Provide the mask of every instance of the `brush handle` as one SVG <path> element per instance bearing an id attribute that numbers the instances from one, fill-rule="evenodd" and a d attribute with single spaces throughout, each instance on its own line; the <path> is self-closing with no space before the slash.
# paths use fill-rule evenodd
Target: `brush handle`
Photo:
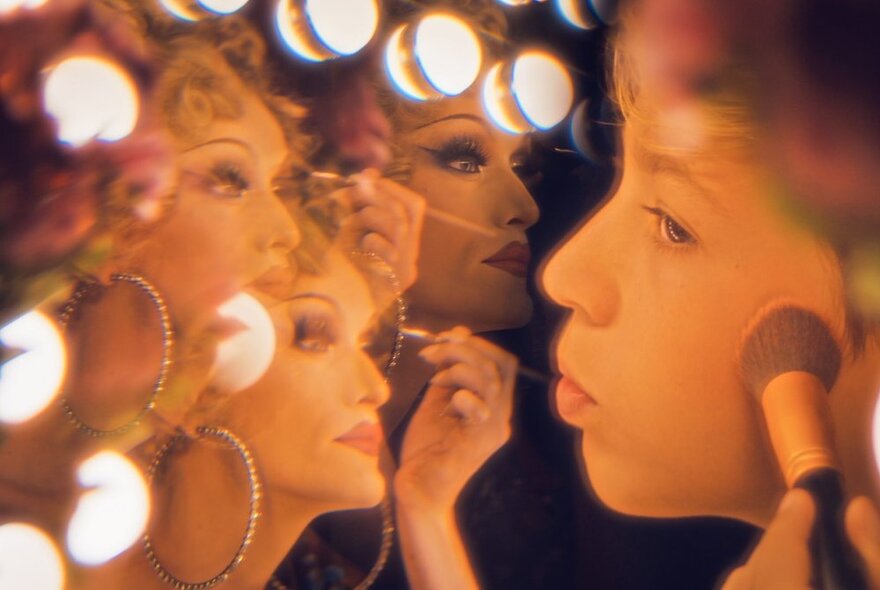
<path id="1" fill-rule="evenodd" d="M 810 546 L 812 566 L 812 585 L 819 590 L 869 590 L 861 564 L 861 560 L 849 541 L 844 526 L 845 497 L 841 475 L 835 469 L 821 468 L 812 471 L 799 478 L 794 486 L 807 490 L 813 498 L 816 506 L 816 515 L 811 533 Z"/>

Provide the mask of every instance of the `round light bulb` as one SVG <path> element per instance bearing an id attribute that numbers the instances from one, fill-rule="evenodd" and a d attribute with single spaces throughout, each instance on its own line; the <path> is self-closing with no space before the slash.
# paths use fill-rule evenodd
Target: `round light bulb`
<path id="1" fill-rule="evenodd" d="M 38 590 L 62 590 L 64 586 L 64 567 L 60 553 L 53 542 L 46 533 L 30 525 L 22 523 L 10 523 L 0 526 L 0 588 Z"/>
<path id="2" fill-rule="evenodd" d="M 199 4 L 208 10 L 218 14 L 225 15 L 235 13 L 247 4 L 249 0 L 198 0 Z"/>
<path id="3" fill-rule="evenodd" d="M 0 343 L 5 349 L 7 355 L 13 356 L 0 365 L 0 422 L 13 423 L 24 422 L 39 413 L 54 399 L 65 377 L 67 358 L 64 340 L 53 322 L 41 312 L 32 311 L 0 328 Z"/>
<path id="4" fill-rule="evenodd" d="M 551 128 L 562 121 L 570 110 L 574 96 L 573 84 L 567 71 L 557 59 L 550 55 L 539 51 L 532 51 L 520 55 L 513 64 L 511 89 L 522 112 L 531 124 L 539 129 L 546 130 Z"/>
<path id="5" fill-rule="evenodd" d="M 424 17 L 418 24 L 415 32 L 414 51 L 422 72 L 429 83 L 442 94 L 452 96 L 459 95 L 472 85 L 480 72 L 482 57 L 480 43 L 475 33 L 462 19 L 449 14 L 434 14 Z"/>
<path id="6" fill-rule="evenodd" d="M 212 385 L 221 391 L 229 393 L 240 391 L 249 387 L 259 380 L 271 363 L 275 353 L 276 337 L 273 323 L 264 306 L 252 296 L 241 291 L 218 307 L 218 315 L 224 319 L 235 321 L 241 329 L 217 345 L 212 376 Z"/>
<path id="7" fill-rule="evenodd" d="M 105 450 L 95 454 L 81 464 L 77 471 L 77 477 L 80 484 L 91 489 L 81 496 L 74 513 L 69 522 L 67 533 L 67 547 L 70 554 L 78 563 L 88 566 L 95 566 L 106 562 L 124 551 L 141 538 L 146 525 L 149 512 L 149 497 L 146 484 L 141 473 L 133 463 L 117 452 Z"/>
<path id="8" fill-rule="evenodd" d="M 329 49 L 339 55 L 351 55 L 363 49 L 374 36 L 379 21 L 379 11 L 375 0 L 305 0 L 305 13 L 317 39 Z"/>
<path id="9" fill-rule="evenodd" d="M 47 75 L 43 92 L 44 109 L 57 120 L 59 141 L 78 147 L 96 138 L 105 141 L 117 141 L 129 135 L 135 127 L 138 116 L 139 103 L 136 89 L 127 73 L 115 64 L 98 57 L 77 56 L 66 59 L 50 69 Z"/>

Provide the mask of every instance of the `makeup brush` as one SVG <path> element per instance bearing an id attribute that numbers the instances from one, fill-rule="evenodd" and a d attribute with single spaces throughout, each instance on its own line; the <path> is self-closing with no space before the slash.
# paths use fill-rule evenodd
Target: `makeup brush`
<path id="1" fill-rule="evenodd" d="M 551 378 L 547 375 L 535 369 L 525 366 L 519 365 L 517 369 L 517 374 L 524 379 L 543 385 L 549 385 Z M 418 328 L 405 326 L 401 328 L 401 333 L 410 337 L 433 342 L 438 341 L 438 336 L 431 332 Z"/>
<path id="2" fill-rule="evenodd" d="M 842 353 L 829 329 L 817 315 L 802 308 L 778 302 L 761 309 L 747 329 L 739 351 L 740 368 L 743 380 L 762 407 L 772 446 L 787 486 L 806 489 L 812 496 L 816 505 L 816 516 L 811 533 L 810 546 L 813 568 L 813 583 L 821 590 L 868 590 L 859 559 L 849 542 L 844 527 L 845 498 L 842 477 L 834 448 L 829 406 L 827 397 L 838 376 Z"/>
<path id="3" fill-rule="evenodd" d="M 426 207 L 425 212 L 425 216 L 433 219 L 489 238 L 493 238 L 497 236 L 497 232 L 492 229 L 454 215 L 447 212 L 430 207 Z M 312 177 L 327 180 L 339 182 L 344 186 L 355 186 L 358 182 L 354 176 L 345 176 L 334 172 L 324 171 L 313 171 L 309 173 Z"/>

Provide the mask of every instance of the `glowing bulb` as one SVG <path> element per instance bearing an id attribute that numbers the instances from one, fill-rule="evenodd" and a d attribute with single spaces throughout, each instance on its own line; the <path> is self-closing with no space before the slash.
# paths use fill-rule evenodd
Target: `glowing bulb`
<path id="1" fill-rule="evenodd" d="M 82 145 L 95 138 L 106 141 L 116 141 L 129 135 L 134 128 L 138 117 L 138 99 L 136 90 L 127 73 L 116 65 L 98 57 L 71 57 L 50 69 L 46 79 L 43 98 L 45 110 L 58 121 L 58 139 L 75 147 Z"/>
<path id="2" fill-rule="evenodd" d="M 422 90 L 414 79 L 410 69 L 406 67 L 407 61 L 407 54 L 404 44 L 404 35 L 407 25 L 401 25 L 392 34 L 387 43 L 385 54 L 385 62 L 387 71 L 390 78 L 400 91 L 410 98 L 423 101 L 431 97 Z"/>
<path id="3" fill-rule="evenodd" d="M 434 14 L 425 17 L 419 22 L 415 34 L 414 51 L 423 73 L 432 86 L 445 95 L 453 96 L 464 92 L 475 80 L 480 71 L 482 55 L 479 41 L 476 35 L 468 25 L 459 18 L 445 14 Z"/>
<path id="4" fill-rule="evenodd" d="M 529 4 L 534 0 L 498 0 L 499 3 L 504 4 L 510 6 L 519 6 Z"/>
<path id="5" fill-rule="evenodd" d="M 199 4 L 211 11 L 222 15 L 231 14 L 239 10 L 248 3 L 249 0 L 198 0 Z"/>
<path id="6" fill-rule="evenodd" d="M 212 385 L 225 392 L 237 392 L 251 386 L 262 377 L 272 360 L 275 352 L 276 337 L 273 323 L 264 306 L 251 295 L 242 292 L 234 296 L 218 307 L 218 316 L 240 323 L 242 329 L 218 344 L 213 368 Z"/>
<path id="7" fill-rule="evenodd" d="M 9 350 L 22 352 L 0 365 L 0 421 L 8 423 L 18 423 L 28 420 L 44 409 L 56 395 L 64 379 L 67 361 L 64 340 L 52 322 L 42 312 L 32 311 L 18 318 L 0 329 L 0 345 Z"/>
<path id="8" fill-rule="evenodd" d="M 147 488 L 141 472 L 125 457 L 114 451 L 103 450 L 97 453 L 82 463 L 77 471 L 77 479 L 82 486 L 93 488 L 80 497 L 75 511 L 69 522 L 67 533 L 67 549 L 71 556 L 82 565 L 93 566 L 106 562 L 125 550 L 141 537 L 145 528 L 149 512 L 149 498 Z"/>
<path id="9" fill-rule="evenodd" d="M 194 22 L 200 20 L 201 16 L 189 6 L 187 5 L 186 0 L 158 0 L 160 4 L 165 10 L 178 19 L 187 22 Z"/>
<path id="10" fill-rule="evenodd" d="M 321 52 L 308 42 L 306 27 L 299 15 L 293 11 L 291 0 L 278 0 L 275 13 L 275 24 L 276 30 L 283 43 L 296 55 L 308 61 L 319 62 L 327 59 L 331 56 Z"/>
<path id="11" fill-rule="evenodd" d="M 482 96 L 484 108 L 494 123 L 505 131 L 515 134 L 524 133 L 529 130 L 523 118 L 516 108 L 502 78 L 503 63 L 498 63 L 490 69 L 484 82 Z"/>
<path id="12" fill-rule="evenodd" d="M 64 583 L 64 567 L 60 553 L 51 539 L 42 531 L 30 525 L 22 523 L 11 523 L 0 526 L 0 588 L 26 588 L 30 590 L 62 590 Z"/>
<path id="13" fill-rule="evenodd" d="M 585 5 L 585 0 L 556 0 L 556 5 L 559 12 L 567 22 L 578 28 L 585 30 L 589 30 L 595 28 L 596 24 L 593 20 L 588 8 Z"/>
<path id="14" fill-rule="evenodd" d="M 546 130 L 561 122 L 569 112 L 573 101 L 574 93 L 572 81 L 565 68 L 553 56 L 536 51 L 524 53 L 514 61 L 512 77 L 512 91 L 522 112 L 532 125 L 540 129 Z"/>
<path id="15" fill-rule="evenodd" d="M 573 112 L 571 119 L 571 127 L 570 127 L 572 142 L 582 156 L 593 162 L 597 162 L 598 158 L 595 150 L 590 140 L 590 129 L 591 125 L 588 113 L 588 108 L 589 104 L 588 100 L 584 99 L 579 104 Z"/>
<path id="16" fill-rule="evenodd" d="M 378 25 L 379 11 L 375 0 L 305 0 L 305 13 L 317 39 L 337 55 L 351 55 L 363 49 L 372 38 Z"/>
<path id="17" fill-rule="evenodd" d="M 0 0 L 0 15 L 4 15 L 20 8 L 29 9 L 35 9 L 44 5 L 49 0 Z"/>

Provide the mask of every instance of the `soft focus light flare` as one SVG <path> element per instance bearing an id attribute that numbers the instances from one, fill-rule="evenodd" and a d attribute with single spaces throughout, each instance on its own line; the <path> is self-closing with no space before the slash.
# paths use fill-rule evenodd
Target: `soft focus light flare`
<path id="1" fill-rule="evenodd" d="M 445 14 L 434 14 L 423 18 L 419 23 L 415 33 L 415 53 L 426 79 L 441 93 L 452 96 L 462 93 L 474 82 L 480 71 L 482 55 L 479 41 L 476 35 L 468 25 L 459 18 Z"/>
<path id="2" fill-rule="evenodd" d="M 568 73 L 558 60 L 547 54 L 540 52 L 527 52 L 516 59 L 513 69 L 512 91 L 523 113 L 532 125 L 545 131 L 563 120 L 570 110 L 574 96 L 573 84 Z"/>
<path id="3" fill-rule="evenodd" d="M 501 71 L 503 67 L 503 63 L 498 63 L 492 67 L 488 73 L 484 82 L 482 95 L 484 108 L 489 115 L 493 122 L 503 130 L 513 134 L 521 134 L 528 130 L 511 119 L 505 112 L 504 108 L 503 83 L 501 79 Z"/>
<path id="4" fill-rule="evenodd" d="M 372 38 L 378 25 L 379 11 L 375 0 L 305 0 L 305 12 L 316 36 L 326 47 L 340 55 L 351 55 L 363 49 Z"/>
<path id="5" fill-rule="evenodd" d="M 261 303 L 249 294 L 242 292 L 234 296 L 218 307 L 218 314 L 223 318 L 237 322 L 242 326 L 241 330 L 219 343 L 217 347 L 212 378 L 212 385 L 225 392 L 237 392 L 251 386 L 262 377 L 272 360 L 275 352 L 276 337 L 273 323 L 268 313 Z"/>
<path id="6" fill-rule="evenodd" d="M 20 8 L 31 9 L 35 9 L 44 5 L 49 0 L 0 0 L 0 15 L 4 15 Z"/>
<path id="7" fill-rule="evenodd" d="M 42 531 L 30 525 L 22 523 L 11 523 L 0 526 L 0 588 L 9 589 L 50 590 L 62 590 L 64 583 L 64 567 L 60 553 L 51 539 Z"/>
<path id="8" fill-rule="evenodd" d="M 880 391 L 878 391 L 873 414 L 873 448 L 875 463 L 880 474 Z"/>
<path id="9" fill-rule="evenodd" d="M 205 8 L 213 12 L 224 15 L 236 12 L 246 5 L 249 0 L 198 0 L 199 4 Z"/>
<path id="10" fill-rule="evenodd" d="M 158 0 L 160 5 L 173 16 L 186 22 L 194 22 L 200 20 L 200 16 L 181 3 L 181 0 Z"/>
<path id="11" fill-rule="evenodd" d="M 324 61 L 326 58 L 312 50 L 295 29 L 293 25 L 293 14 L 290 7 L 290 0 L 278 0 L 275 12 L 275 24 L 276 30 L 283 43 L 296 55 L 308 61 L 317 62 Z"/>
<path id="12" fill-rule="evenodd" d="M 124 551 L 140 538 L 145 528 L 149 512 L 149 499 L 147 487 L 140 471 L 128 459 L 116 452 L 105 450 L 97 453 L 82 463 L 76 473 L 81 486 L 94 488 L 84 493 L 80 498 L 67 530 L 67 550 L 78 563 L 88 566 L 94 566 L 104 563 Z"/>
<path id="13" fill-rule="evenodd" d="M 43 98 L 45 110 L 57 120 L 59 140 L 75 147 L 80 146 L 95 138 L 105 141 L 117 141 L 129 135 L 137 123 L 139 105 L 136 88 L 127 73 L 116 65 L 101 58 L 80 56 L 68 58 L 49 70 L 45 83 Z"/>
<path id="14" fill-rule="evenodd" d="M 405 56 L 406 49 L 403 46 L 403 35 L 407 25 L 401 25 L 392 34 L 388 40 L 385 53 L 385 59 L 386 67 L 389 77 L 399 90 L 411 99 L 422 101 L 426 100 L 430 97 L 422 91 L 411 77 L 404 65 L 406 61 Z"/>
<path id="15" fill-rule="evenodd" d="M 0 329 L 0 344 L 10 349 L 24 352 L 0 365 L 0 421 L 8 423 L 18 423 L 28 420 L 44 409 L 52 400 L 58 392 L 66 373 L 67 357 L 63 338 L 53 322 L 40 312 L 32 311 L 18 318 Z"/>
<path id="16" fill-rule="evenodd" d="M 595 28 L 595 24 L 590 21 L 583 13 L 589 10 L 582 6 L 586 0 L 556 0 L 556 5 L 559 12 L 566 21 L 578 28 L 585 30 L 589 30 Z"/>

